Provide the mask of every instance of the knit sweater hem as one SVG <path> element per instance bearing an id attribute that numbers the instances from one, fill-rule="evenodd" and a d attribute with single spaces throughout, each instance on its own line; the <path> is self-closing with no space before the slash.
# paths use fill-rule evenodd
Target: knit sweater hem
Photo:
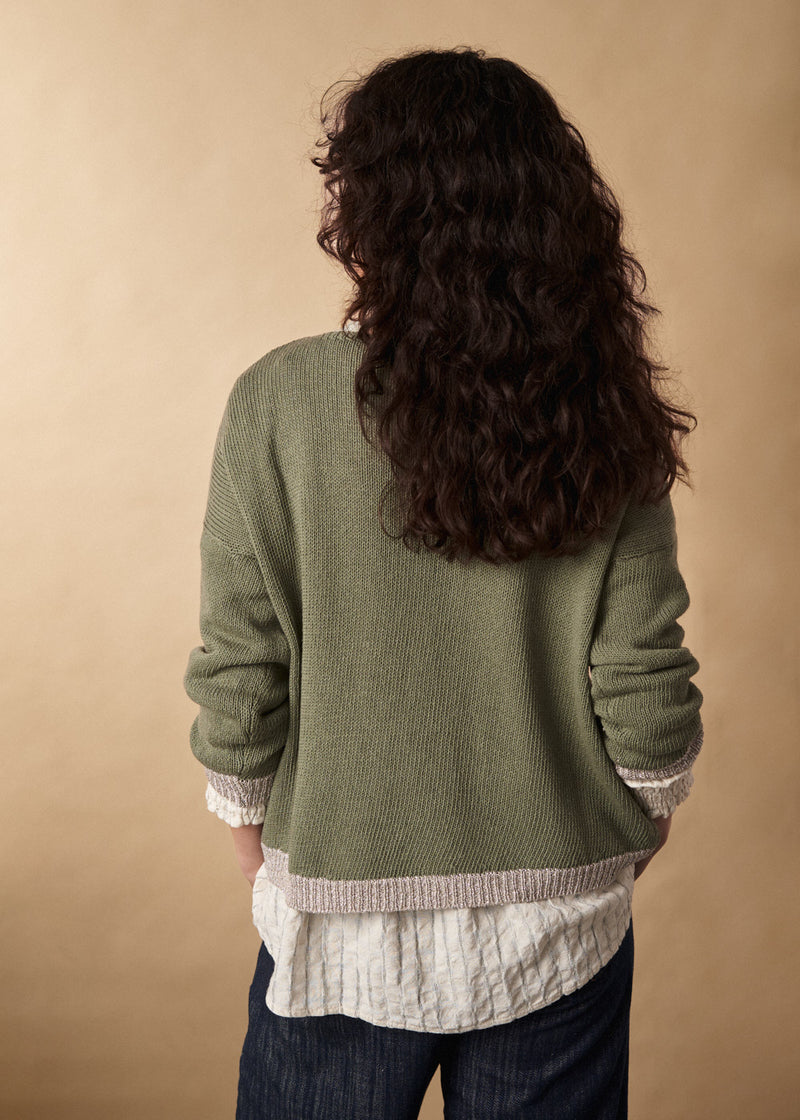
<path id="1" fill-rule="evenodd" d="M 299 875 L 288 870 L 288 853 L 262 844 L 265 876 L 281 889 L 289 907 L 308 912 L 340 912 L 387 911 L 479 907 L 502 903 L 540 900 L 576 894 L 608 887 L 623 867 L 650 855 L 654 848 L 625 853 L 590 864 L 570 868 L 520 869 L 446 875 L 413 876 L 363 880 L 335 880 Z"/>

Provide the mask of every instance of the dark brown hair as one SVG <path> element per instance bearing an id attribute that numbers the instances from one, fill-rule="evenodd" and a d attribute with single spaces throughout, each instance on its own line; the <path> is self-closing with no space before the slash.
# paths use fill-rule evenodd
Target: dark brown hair
<path id="1" fill-rule="evenodd" d="M 341 324 L 354 319 L 365 348 L 353 386 L 364 437 L 378 442 L 390 459 L 405 545 L 431 548 L 451 560 L 478 556 L 492 562 L 575 552 L 602 531 L 627 497 L 656 502 L 688 473 L 679 445 L 697 419 L 667 400 L 662 389 L 666 368 L 648 356 L 647 318 L 660 312 L 644 299 L 645 271 L 621 242 L 622 218 L 615 196 L 596 171 L 582 137 L 543 86 L 516 63 L 461 46 L 453 50 L 422 50 L 384 61 L 345 88 L 322 114 L 324 154 L 314 159 L 327 191 L 317 239 L 323 249 L 342 264 L 355 286 Z"/>

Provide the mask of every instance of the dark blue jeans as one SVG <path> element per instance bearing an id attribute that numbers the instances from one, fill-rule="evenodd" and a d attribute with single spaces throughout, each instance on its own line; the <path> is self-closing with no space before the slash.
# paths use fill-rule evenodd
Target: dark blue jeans
<path id="1" fill-rule="evenodd" d="M 262 943 L 249 996 L 249 1024 L 241 1057 L 236 1120 L 416 1120 L 425 1092 L 439 1065 L 447 1120 L 627 1120 L 629 1020 L 633 971 L 633 932 L 632 923 L 618 952 L 585 986 L 548 1006 L 509 1023 L 455 1034 L 429 1033 L 377 1026 L 344 1014 L 290 1018 L 273 1014 L 265 1005 L 265 993 L 275 963 Z"/>

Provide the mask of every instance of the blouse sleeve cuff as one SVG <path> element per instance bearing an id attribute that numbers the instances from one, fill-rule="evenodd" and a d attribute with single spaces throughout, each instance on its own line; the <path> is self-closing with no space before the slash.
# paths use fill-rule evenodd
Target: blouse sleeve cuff
<path id="1" fill-rule="evenodd" d="M 274 775 L 270 775 L 264 778 L 242 779 L 232 775 L 223 775 L 205 768 L 205 772 L 208 783 L 205 796 L 208 809 L 226 823 L 233 827 L 241 827 L 246 825 L 263 823 Z"/>
<path id="2" fill-rule="evenodd" d="M 629 788 L 650 818 L 670 816 L 689 795 L 694 780 L 691 768 L 669 778 L 644 780 L 626 777 L 622 779 Z"/>

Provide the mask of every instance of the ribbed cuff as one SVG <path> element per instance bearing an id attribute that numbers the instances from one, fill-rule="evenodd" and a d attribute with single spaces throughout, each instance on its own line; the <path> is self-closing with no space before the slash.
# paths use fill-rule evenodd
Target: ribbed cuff
<path id="1" fill-rule="evenodd" d="M 657 783 L 663 779 L 670 779 L 678 776 L 690 768 L 699 754 L 703 744 L 704 730 L 702 726 L 681 757 L 673 763 L 661 768 L 644 770 L 625 767 L 619 764 L 614 765 L 618 774 L 626 784 L 630 784 L 631 780 L 641 781 L 648 785 Z"/>
<path id="2" fill-rule="evenodd" d="M 626 778 L 623 779 L 650 818 L 670 816 L 689 795 L 694 780 L 691 768 L 675 776 L 667 779 L 646 781 Z"/>
<path id="3" fill-rule="evenodd" d="M 205 768 L 208 783 L 205 796 L 208 809 L 232 827 L 263 823 L 274 776 L 270 775 L 264 778 L 242 779 L 235 776 L 220 774 Z"/>

